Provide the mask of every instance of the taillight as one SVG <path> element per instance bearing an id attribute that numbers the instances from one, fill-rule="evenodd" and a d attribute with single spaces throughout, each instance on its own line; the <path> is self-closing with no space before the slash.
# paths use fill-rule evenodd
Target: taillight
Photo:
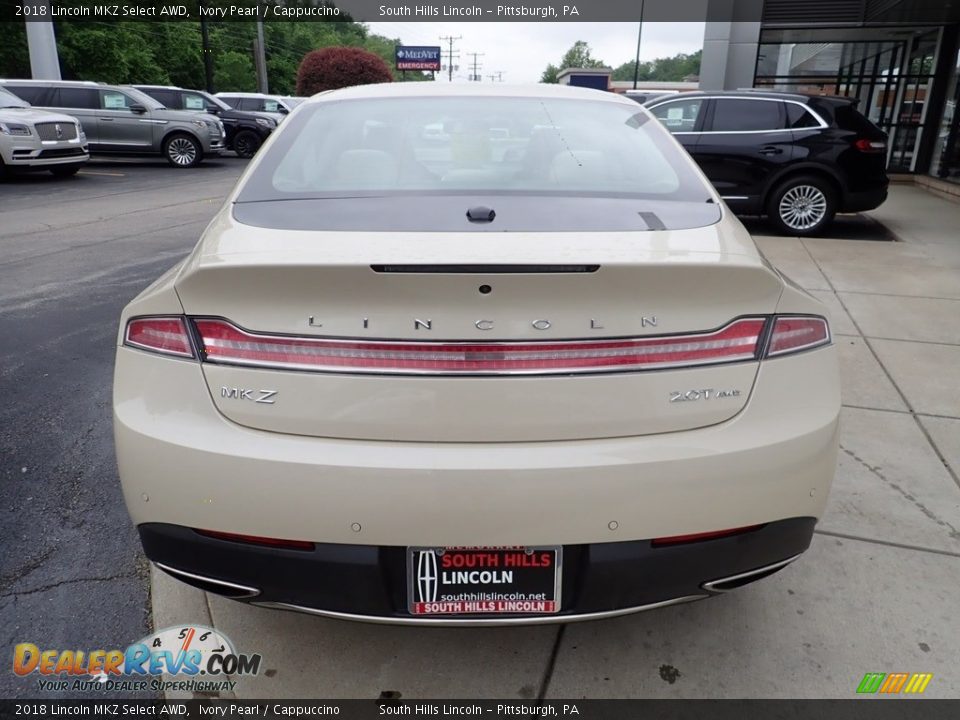
<path id="1" fill-rule="evenodd" d="M 338 372 L 413 374 L 555 374 L 644 370 L 691 366 L 757 359 L 766 319 L 746 318 L 734 321 L 717 331 L 696 334 L 608 340 L 527 342 L 392 342 L 280 336 L 250 333 L 222 320 L 202 319 L 194 321 L 202 341 L 206 361 L 218 363 Z"/>
<path id="2" fill-rule="evenodd" d="M 191 358 L 195 357 L 187 328 L 185 319 L 181 317 L 145 317 L 130 320 L 127 325 L 124 338 L 124 344 L 130 346 L 163 354 Z"/>
<path id="3" fill-rule="evenodd" d="M 871 140 L 864 138 L 860 138 L 854 142 L 854 147 L 861 152 L 870 153 L 880 153 L 886 150 L 886 141 Z"/>
<path id="4" fill-rule="evenodd" d="M 772 357 L 810 349 L 830 343 L 831 339 L 828 323 L 824 318 L 815 316 L 790 316 L 780 315 L 774 317 L 774 323 L 767 349 L 767 356 Z"/>

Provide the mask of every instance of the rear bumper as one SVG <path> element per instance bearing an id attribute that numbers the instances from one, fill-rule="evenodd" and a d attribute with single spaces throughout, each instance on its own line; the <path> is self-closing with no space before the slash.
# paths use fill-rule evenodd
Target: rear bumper
<path id="1" fill-rule="evenodd" d="M 163 523 L 223 532 L 324 543 L 375 546 L 577 545 L 638 540 L 757 525 L 795 517 L 821 517 L 835 471 L 840 403 L 836 348 L 831 346 L 787 358 L 763 361 L 747 406 L 731 420 L 700 429 L 635 437 L 544 442 L 457 443 L 342 440 L 291 435 L 240 427 L 220 415 L 213 404 L 199 364 L 118 348 L 114 402 L 117 459 L 125 500 L 134 524 Z"/>
<path id="2" fill-rule="evenodd" d="M 268 548 L 201 536 L 189 528 L 161 523 L 140 524 L 139 532 L 147 556 L 174 577 L 200 588 L 261 605 L 348 619 L 407 624 L 476 624 L 561 622 L 612 616 L 699 599 L 760 579 L 784 567 L 808 548 L 816 519 L 805 517 L 780 520 L 737 536 L 655 548 L 649 540 L 564 546 L 560 613 L 550 615 L 462 616 L 443 618 L 411 616 L 407 611 L 405 547 L 334 544 L 318 544 L 313 551 Z"/>
<path id="3" fill-rule="evenodd" d="M 888 193 L 888 185 L 884 184 L 873 189 L 854 192 L 848 192 L 845 196 L 843 205 L 839 211 L 849 213 L 867 211 L 877 208 L 886 200 Z"/>

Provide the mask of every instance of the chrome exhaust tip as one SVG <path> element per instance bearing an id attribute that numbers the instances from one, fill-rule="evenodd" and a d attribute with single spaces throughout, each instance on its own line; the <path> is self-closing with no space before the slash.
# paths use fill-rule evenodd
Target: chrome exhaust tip
<path id="1" fill-rule="evenodd" d="M 199 575 L 165 565 L 154 561 L 155 566 L 179 580 L 196 588 L 233 599 L 246 599 L 256 597 L 262 592 L 257 588 L 251 587 Z"/>
<path id="2" fill-rule="evenodd" d="M 755 581 L 773 574 L 799 558 L 801 553 L 784 560 L 748 571 L 706 582 L 700 586 L 705 590 L 712 593 L 723 593 L 743 586 Z"/>

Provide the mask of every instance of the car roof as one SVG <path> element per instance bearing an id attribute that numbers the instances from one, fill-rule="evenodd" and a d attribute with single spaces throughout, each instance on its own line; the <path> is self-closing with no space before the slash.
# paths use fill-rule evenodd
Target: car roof
<path id="1" fill-rule="evenodd" d="M 362 85 L 322 92 L 306 99 L 304 103 L 309 104 L 333 100 L 411 97 L 508 97 L 578 99 L 611 102 L 636 106 L 634 101 L 615 93 L 586 88 L 556 84 L 533 84 L 517 85 L 498 83 L 457 83 L 419 82 L 415 83 L 386 83 Z"/>
<path id="2" fill-rule="evenodd" d="M 63 86 L 96 87 L 116 87 L 104 83 L 89 81 L 56 80 L 38 79 L 0 79 L 0 83 L 16 85 L 28 84 L 35 85 Z"/>
<path id="3" fill-rule="evenodd" d="M 698 91 L 688 91 L 665 97 L 659 97 L 651 100 L 650 104 L 665 102 L 693 97 L 729 97 L 749 99 L 754 98 L 785 100 L 790 100 L 807 104 L 812 100 L 821 101 L 850 103 L 855 101 L 855 98 L 833 95 L 823 95 L 755 89 L 742 89 L 744 90 Z"/>

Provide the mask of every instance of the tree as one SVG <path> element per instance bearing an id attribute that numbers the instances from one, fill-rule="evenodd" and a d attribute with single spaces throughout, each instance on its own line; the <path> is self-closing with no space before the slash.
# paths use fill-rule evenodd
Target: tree
<path id="1" fill-rule="evenodd" d="M 639 65 L 638 79 L 654 81 L 681 81 L 686 77 L 692 75 L 699 75 L 702 51 L 698 50 L 691 54 L 682 53 L 669 57 L 658 58 L 651 61 L 642 61 Z M 633 80 L 635 65 L 634 61 L 630 60 L 615 68 L 612 75 L 612 80 L 626 81 Z"/>
<path id="2" fill-rule="evenodd" d="M 562 69 L 571 68 L 600 68 L 605 67 L 605 62 L 593 58 L 588 42 L 578 40 L 563 56 L 558 66 L 551 64 L 547 66 L 541 77 L 541 83 L 557 83 L 559 73 Z"/>
<path id="3" fill-rule="evenodd" d="M 224 88 L 237 92 L 253 92 L 257 90 L 255 72 L 252 59 L 249 55 L 230 50 L 222 53 L 217 58 L 215 68 L 215 75 L 217 87 Z"/>
<path id="4" fill-rule="evenodd" d="M 542 74 L 540 81 L 542 83 L 550 83 L 554 84 L 558 83 L 559 68 L 552 64 L 549 64 Z"/>
<path id="5" fill-rule="evenodd" d="M 199 88 L 205 85 L 200 26 L 197 22 L 152 20 L 148 22 L 119 21 L 108 24 L 66 21 L 56 21 L 56 34 L 63 77 L 116 83 L 143 83 L 172 84 L 187 88 Z M 389 67 L 393 63 L 394 47 L 401 41 L 371 33 L 366 25 L 347 20 L 342 16 L 338 21 L 284 22 L 263 23 L 269 88 L 275 94 L 291 94 L 295 92 L 298 68 L 305 55 L 311 51 L 328 47 L 353 47 L 369 50 L 384 60 Z M 256 23 L 212 20 L 207 23 L 214 68 L 214 90 L 244 91 L 257 89 L 253 53 Z M 25 23 L 0 21 L 0 78 L 30 77 L 29 55 L 27 51 Z M 429 74 L 411 71 L 394 78 L 408 81 L 430 79 Z M 289 0 L 300 4 L 310 0 Z"/>
<path id="6" fill-rule="evenodd" d="M 560 69 L 571 68 L 600 68 L 605 67 L 605 63 L 592 57 L 591 51 L 588 43 L 578 39 L 563 57 L 560 64 Z"/>
<path id="7" fill-rule="evenodd" d="M 305 55 L 298 69 L 296 91 L 298 95 L 312 95 L 322 91 L 358 85 L 385 82 L 391 82 L 393 78 L 389 68 L 381 58 L 370 52 L 358 48 L 346 47 L 330 47 L 312 51 Z"/>

